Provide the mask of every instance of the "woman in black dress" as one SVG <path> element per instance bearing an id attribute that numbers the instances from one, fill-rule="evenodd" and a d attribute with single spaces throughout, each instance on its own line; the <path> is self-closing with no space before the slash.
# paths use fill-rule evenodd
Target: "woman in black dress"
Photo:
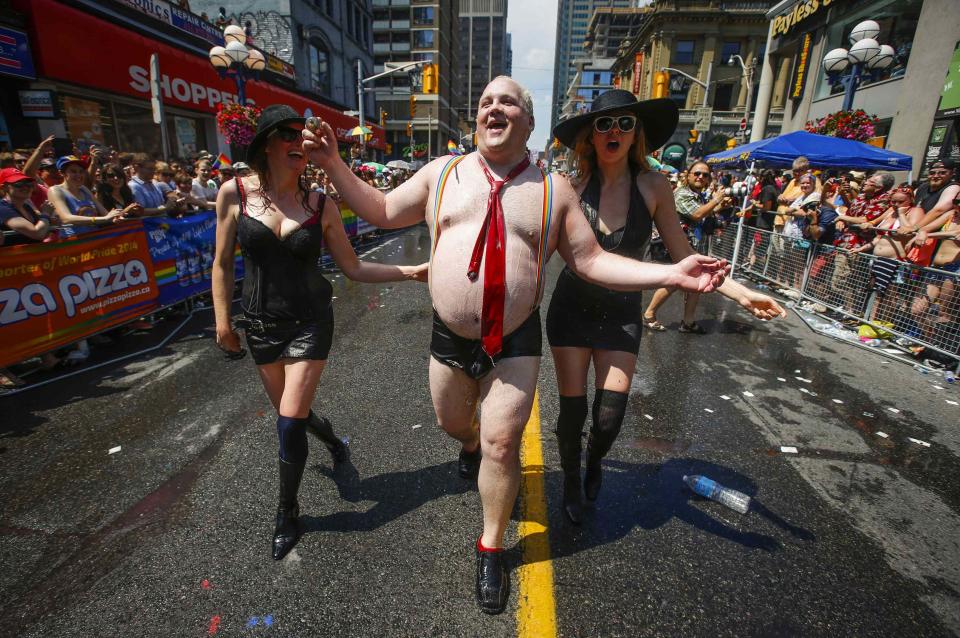
<path id="1" fill-rule="evenodd" d="M 231 324 L 230 310 L 234 279 L 234 248 L 238 240 L 246 263 L 242 299 L 243 318 L 237 324 L 244 327 L 248 345 L 266 391 L 277 412 L 280 488 L 272 555 L 275 560 L 283 558 L 296 543 L 300 534 L 297 494 L 308 454 L 306 432 L 312 433 L 327 447 L 336 463 L 348 459 L 347 445 L 334 434 L 330 421 L 313 413 L 311 406 L 331 345 L 333 331 L 332 288 L 320 271 L 321 241 L 345 275 L 362 283 L 426 279 L 426 266 L 392 266 L 359 261 L 346 235 L 337 205 L 321 193 L 310 192 L 302 177 L 307 163 L 301 144 L 305 119 L 286 105 L 272 105 L 263 109 L 256 134 L 247 151 L 255 175 L 231 180 L 221 187 L 217 201 L 217 242 L 212 284 L 218 345 L 233 359 L 244 355 L 236 332 Z"/>
<path id="2" fill-rule="evenodd" d="M 619 292 L 585 282 L 566 267 L 559 277 L 549 307 L 546 325 L 557 374 L 560 408 L 556 432 L 564 476 L 562 509 L 574 524 L 582 521 L 580 475 L 582 430 L 587 416 L 587 373 L 593 361 L 596 391 L 592 407 L 592 424 L 587 441 L 587 458 L 583 489 L 589 501 L 596 500 L 602 483 L 601 462 L 617 437 L 623 421 L 639 349 L 642 311 L 641 294 Z M 610 90 L 595 99 L 590 112 L 564 121 L 555 128 L 552 135 L 571 149 L 579 179 L 575 187 L 581 198 L 581 206 L 604 249 L 641 260 L 654 223 L 675 262 L 693 253 L 679 222 L 669 181 L 647 165 L 646 154 L 664 144 L 674 132 L 678 121 L 678 108 L 670 98 L 638 102 L 628 90 Z M 764 320 L 786 314 L 776 302 L 727 278 L 719 290 Z"/>

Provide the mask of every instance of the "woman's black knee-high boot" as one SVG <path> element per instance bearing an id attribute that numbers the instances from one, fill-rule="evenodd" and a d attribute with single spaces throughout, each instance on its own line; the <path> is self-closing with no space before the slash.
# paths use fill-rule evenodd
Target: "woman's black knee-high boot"
<path id="1" fill-rule="evenodd" d="M 280 560 L 295 546 L 301 535 L 299 516 L 299 507 L 297 497 L 308 454 L 306 438 L 306 427 L 307 419 L 279 416 L 277 422 L 278 435 L 280 444 L 279 459 L 279 495 L 275 529 L 273 539 L 272 555 L 275 560 Z"/>
<path id="2" fill-rule="evenodd" d="M 572 523 L 580 525 L 583 518 L 580 479 L 582 440 L 582 432 L 587 413 L 587 403 L 586 396 L 577 396 L 573 397 L 559 396 L 560 412 L 557 423 L 556 432 L 561 463 L 564 476 L 562 509 Z"/>
<path id="3" fill-rule="evenodd" d="M 332 426 L 329 420 L 324 417 L 319 417 L 312 410 L 308 417 L 307 430 L 324 444 L 330 452 L 335 463 L 342 463 L 347 461 L 349 457 L 349 448 L 347 444 L 334 433 Z"/>
<path id="4" fill-rule="evenodd" d="M 584 481 L 584 491 L 587 499 L 593 502 L 597 498 L 602 482 L 602 474 L 601 461 L 610 450 L 620 431 L 624 417 L 629 395 L 613 391 L 597 389 L 592 409 L 593 423 L 588 437 L 586 469 Z"/>

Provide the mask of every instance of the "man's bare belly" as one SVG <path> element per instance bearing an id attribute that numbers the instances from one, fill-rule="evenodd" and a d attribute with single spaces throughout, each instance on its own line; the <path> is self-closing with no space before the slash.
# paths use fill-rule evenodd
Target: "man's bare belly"
<path id="1" fill-rule="evenodd" d="M 950 264 L 960 260 L 960 241 L 956 240 L 947 240 L 942 242 L 938 249 L 934 258 L 933 265 L 936 267 Z"/>
<path id="2" fill-rule="evenodd" d="M 441 320 L 457 335 L 471 339 L 480 339 L 484 275 L 484 262 L 481 262 L 478 280 L 471 282 L 467 276 L 469 262 L 485 215 L 489 187 L 474 157 L 469 157 L 458 166 L 459 182 L 450 181 L 444 194 L 440 214 L 440 236 L 430 269 L 430 288 L 433 305 Z M 543 185 L 529 169 L 516 184 L 510 183 L 503 192 L 502 200 L 506 223 L 506 290 L 504 312 L 504 336 L 514 331 L 530 316 L 537 303 L 538 248 L 543 204 Z"/>

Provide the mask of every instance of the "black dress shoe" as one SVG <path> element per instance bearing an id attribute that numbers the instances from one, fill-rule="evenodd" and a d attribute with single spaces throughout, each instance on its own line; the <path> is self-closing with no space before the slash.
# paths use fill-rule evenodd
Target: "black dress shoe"
<path id="1" fill-rule="evenodd" d="M 349 446 L 341 438 L 337 437 L 333 430 L 332 425 L 329 420 L 324 417 L 319 417 L 311 411 L 306 424 L 307 431 L 320 440 L 327 448 L 330 453 L 335 464 L 345 463 L 349 458 Z"/>
<path id="2" fill-rule="evenodd" d="M 477 478 L 482 457 L 480 445 L 472 452 L 468 452 L 462 448 L 459 454 L 458 465 L 458 472 L 461 477 L 468 480 L 474 480 Z"/>
<path id="3" fill-rule="evenodd" d="M 504 551 L 482 551 L 477 547 L 476 552 L 477 563 L 476 586 L 476 597 L 481 612 L 493 615 L 503 613 L 509 597 L 510 589 L 509 574 L 504 565 Z"/>
<path id="4" fill-rule="evenodd" d="M 290 509 L 279 508 L 276 517 L 276 525 L 273 540 L 273 546 L 272 555 L 274 560 L 282 560 L 296 544 L 301 535 L 301 529 L 299 519 L 299 509 L 297 505 Z"/>

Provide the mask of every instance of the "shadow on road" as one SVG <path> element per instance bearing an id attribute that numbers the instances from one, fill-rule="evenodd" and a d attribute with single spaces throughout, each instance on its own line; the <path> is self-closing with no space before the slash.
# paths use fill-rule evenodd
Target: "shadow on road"
<path id="1" fill-rule="evenodd" d="M 370 531 L 389 523 L 429 502 L 445 496 L 461 494 L 476 490 L 476 484 L 464 480 L 458 475 L 455 462 L 452 461 L 415 470 L 385 473 L 362 479 L 352 462 L 339 465 L 334 470 L 324 467 L 319 470 L 336 482 L 340 497 L 348 502 L 374 501 L 375 505 L 362 512 L 339 512 L 321 517 L 301 516 L 305 533 L 334 531 L 345 532 Z"/>
<path id="2" fill-rule="evenodd" d="M 734 526 L 710 514 L 708 510 L 719 507 L 692 493 L 682 481 L 683 475 L 706 475 L 724 485 L 754 497 L 757 490 L 752 479 L 729 468 L 696 458 L 674 458 L 662 463 L 636 464 L 613 460 L 605 460 L 603 489 L 595 507 L 588 510 L 587 519 L 581 527 L 574 527 L 559 515 L 553 527 L 549 529 L 552 556 L 556 558 L 574 555 L 582 551 L 615 542 L 625 537 L 638 527 L 647 530 L 657 529 L 675 519 L 705 532 L 748 548 L 772 552 L 782 549 L 781 541 L 771 536 L 751 531 L 751 519 L 761 516 L 800 540 L 815 541 L 815 536 L 811 532 L 786 520 L 758 501 L 753 501 L 750 514 L 743 516 L 730 512 L 739 525 Z M 550 472 L 545 476 L 549 493 L 558 500 L 563 480 L 562 472 Z"/>

